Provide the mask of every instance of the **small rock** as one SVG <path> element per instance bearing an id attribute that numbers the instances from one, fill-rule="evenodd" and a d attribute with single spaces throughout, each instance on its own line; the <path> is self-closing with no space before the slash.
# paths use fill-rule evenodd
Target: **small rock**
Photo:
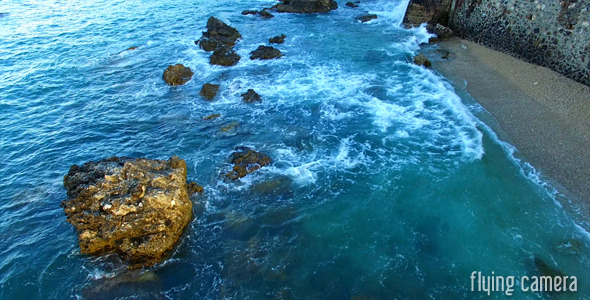
<path id="1" fill-rule="evenodd" d="M 229 48 L 233 47 L 238 39 L 241 38 L 241 34 L 234 28 L 228 25 L 213 16 L 208 19 L 207 26 L 207 31 L 203 33 L 201 38 L 198 42 L 199 46 L 204 50 L 209 52 L 214 51 L 221 46 L 225 46 Z"/>
<path id="2" fill-rule="evenodd" d="M 203 120 L 210 120 L 215 119 L 221 116 L 221 114 L 213 114 L 205 117 L 203 117 Z"/>
<path id="3" fill-rule="evenodd" d="M 202 86 L 201 92 L 200 90 L 200 95 L 207 100 L 212 100 L 217 94 L 219 90 L 220 86 L 221 85 L 216 84 L 206 83 Z"/>
<path id="4" fill-rule="evenodd" d="M 283 2 L 272 7 L 282 13 L 325 13 L 329 12 L 338 8 L 337 2 L 330 0 L 281 0 Z"/>
<path id="5" fill-rule="evenodd" d="M 173 86 L 182 85 L 189 81 L 193 77 L 193 73 L 190 68 L 186 67 L 180 63 L 175 65 L 171 65 L 167 67 L 163 74 L 163 78 L 165 82 L 169 85 Z"/>
<path id="6" fill-rule="evenodd" d="M 274 18 L 274 15 L 270 13 L 265 9 L 261 11 L 260 11 L 259 15 L 264 19 L 267 19 Z"/>
<path id="7" fill-rule="evenodd" d="M 347 2 L 345 5 L 349 7 L 354 8 L 358 7 L 358 5 L 352 2 Z"/>
<path id="8" fill-rule="evenodd" d="M 251 54 L 250 59 L 259 59 L 263 60 L 270 59 L 279 58 L 283 55 L 282 54 L 279 50 L 273 47 L 261 45 L 255 50 L 250 53 Z"/>
<path id="9" fill-rule="evenodd" d="M 256 10 L 245 10 L 240 13 L 243 15 L 257 15 L 259 12 Z"/>
<path id="10" fill-rule="evenodd" d="M 420 54 L 416 56 L 414 56 L 413 60 L 414 64 L 426 67 L 426 68 L 430 68 L 431 66 L 431 62 L 424 54 Z"/>
<path id="11" fill-rule="evenodd" d="M 209 61 L 211 65 L 229 66 L 233 66 L 237 64 L 241 58 L 238 54 L 237 54 L 231 49 L 225 46 L 221 46 L 215 50 L 211 56 Z"/>
<path id="12" fill-rule="evenodd" d="M 248 89 L 248 91 L 240 96 L 242 96 L 244 102 L 249 103 L 257 102 L 261 102 L 261 98 L 259 94 L 257 93 L 252 89 Z"/>
<path id="13" fill-rule="evenodd" d="M 439 41 L 438 37 L 431 37 L 430 39 L 429 37 L 428 43 L 431 44 L 435 44 L 439 42 Z"/>
<path id="14" fill-rule="evenodd" d="M 259 152 L 253 150 L 247 147 L 237 147 L 235 152 L 231 154 L 230 159 L 231 163 L 234 164 L 232 171 L 226 173 L 225 177 L 234 180 L 245 177 L 247 175 L 263 167 L 271 164 L 271 159 L 266 155 Z"/>
<path id="15" fill-rule="evenodd" d="M 235 121 L 232 121 L 227 125 L 221 128 L 221 129 L 222 132 L 226 132 L 231 131 L 235 129 L 239 126 L 239 122 Z"/>
<path id="16" fill-rule="evenodd" d="M 433 30 L 433 33 L 436 34 L 438 38 L 442 40 L 451 38 L 453 35 L 453 33 L 451 29 L 442 25 L 437 23 Z"/>
<path id="17" fill-rule="evenodd" d="M 280 44 L 284 43 L 284 41 L 286 37 L 286 35 L 282 34 L 280 35 L 279 35 L 269 39 L 270 44 L 271 43 Z"/>
<path id="18" fill-rule="evenodd" d="M 194 182 L 191 182 L 187 184 L 187 192 L 189 196 L 190 196 L 196 193 L 202 193 L 203 191 L 203 187 Z"/>
<path id="19" fill-rule="evenodd" d="M 130 47 L 125 51 L 135 50 L 139 47 L 133 46 L 131 47 Z"/>
<path id="20" fill-rule="evenodd" d="M 379 17 L 375 14 L 366 14 L 368 15 L 363 15 L 356 18 L 358 20 L 362 22 L 363 23 L 370 21 L 374 19 L 376 19 Z"/>
<path id="21" fill-rule="evenodd" d="M 442 59 L 449 59 L 450 57 L 450 52 L 446 50 L 441 49 L 437 49 L 436 52 L 439 53 Z"/>

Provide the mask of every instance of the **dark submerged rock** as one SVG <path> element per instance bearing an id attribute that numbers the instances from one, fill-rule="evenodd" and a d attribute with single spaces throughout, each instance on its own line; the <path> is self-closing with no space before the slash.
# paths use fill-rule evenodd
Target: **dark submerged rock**
<path id="1" fill-rule="evenodd" d="M 234 180 L 245 177 L 246 175 L 251 173 L 263 167 L 271 164 L 271 160 L 270 157 L 262 153 L 255 151 L 250 148 L 246 147 L 237 147 L 230 157 L 230 162 L 234 165 L 232 171 L 225 174 L 225 177 Z"/>
<path id="2" fill-rule="evenodd" d="M 203 120 L 212 120 L 217 118 L 221 116 L 221 114 L 213 114 L 205 117 L 203 117 Z"/>
<path id="3" fill-rule="evenodd" d="M 192 204 L 188 197 L 186 178 L 186 162 L 176 156 L 166 160 L 137 159 L 112 157 L 98 162 L 89 162 L 81 166 L 73 165 L 64 179 L 64 185 L 67 191 L 67 199 L 62 204 L 68 220 L 76 229 L 82 254 L 99 255 L 116 253 L 133 268 L 152 265 L 160 261 L 164 255 L 177 241 L 191 218 Z"/>
<path id="4" fill-rule="evenodd" d="M 358 7 L 358 5 L 352 2 L 347 2 L 345 5 L 349 7 L 354 8 Z"/>
<path id="5" fill-rule="evenodd" d="M 363 15 L 356 18 L 358 20 L 362 22 L 363 23 L 370 21 L 374 19 L 376 19 L 379 17 L 375 14 L 366 14 L 368 15 Z"/>
<path id="6" fill-rule="evenodd" d="M 247 103 L 260 102 L 262 101 L 260 95 L 257 93 L 252 89 L 247 89 L 249 90 L 245 93 L 241 95 L 243 99 L 243 101 Z"/>
<path id="7" fill-rule="evenodd" d="M 279 35 L 269 39 L 270 44 L 271 43 L 280 44 L 284 43 L 284 41 L 286 37 L 286 35 L 282 34 L 280 35 Z"/>
<path id="8" fill-rule="evenodd" d="M 325 13 L 329 12 L 338 8 L 338 4 L 332 0 L 291 0 L 289 1 L 281 1 L 283 2 L 272 7 L 279 12 L 294 13 Z"/>
<path id="9" fill-rule="evenodd" d="M 222 47 L 217 48 L 211 56 L 209 61 L 211 65 L 229 66 L 233 66 L 237 64 L 241 58 L 238 54 L 237 54 L 230 48 L 224 46 L 220 46 Z"/>
<path id="10" fill-rule="evenodd" d="M 200 90 L 200 95 L 207 100 L 213 100 L 219 91 L 220 85 L 216 84 L 206 83 L 202 86 L 201 92 Z"/>
<path id="11" fill-rule="evenodd" d="M 431 62 L 424 54 L 420 54 L 415 56 L 414 56 L 413 60 L 414 64 L 422 66 L 429 68 L 431 67 Z"/>
<path id="12" fill-rule="evenodd" d="M 259 12 L 256 10 L 245 10 L 240 13 L 243 15 L 257 15 Z"/>
<path id="13" fill-rule="evenodd" d="M 173 86 L 182 85 L 189 81 L 193 77 L 193 73 L 190 68 L 186 67 L 180 63 L 175 65 L 171 65 L 167 67 L 163 74 L 163 78 L 165 82 L 169 85 Z"/>
<path id="14" fill-rule="evenodd" d="M 215 17 L 211 16 L 208 20 L 207 25 L 207 31 L 203 32 L 202 37 L 199 41 L 199 46 L 204 50 L 209 52 L 214 51 L 218 48 L 222 46 L 233 47 L 238 39 L 241 38 L 241 34 L 234 28 L 226 24 Z"/>
<path id="15" fill-rule="evenodd" d="M 273 47 L 261 45 L 255 50 L 250 53 L 251 54 L 250 59 L 261 59 L 261 60 L 278 58 L 282 56 L 282 53 L 277 49 Z"/>
<path id="16" fill-rule="evenodd" d="M 269 12 L 265 9 L 261 11 L 260 10 L 259 16 L 265 19 L 275 18 L 274 17 L 274 15 Z"/>

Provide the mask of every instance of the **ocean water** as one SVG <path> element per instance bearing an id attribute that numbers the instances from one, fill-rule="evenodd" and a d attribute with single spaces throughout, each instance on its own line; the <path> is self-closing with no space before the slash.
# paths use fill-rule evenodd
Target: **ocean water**
<path id="1" fill-rule="evenodd" d="M 521 291 L 518 279 L 514 288 L 515 299 L 590 299 L 590 227 L 571 204 L 505 142 L 489 115 L 464 91 L 456 90 L 438 73 L 410 64 L 409 59 L 429 37 L 424 28 L 402 29 L 399 25 L 408 1 L 365 0 L 357 10 L 344 7 L 325 15 L 278 14 L 269 20 L 239 14 L 244 9 L 257 9 L 274 4 L 268 0 L 217 1 L 5 0 L 0 5 L 0 139 L 0 299 L 480 299 L 488 294 L 471 290 L 471 273 L 480 270 L 483 275 L 538 276 L 540 260 L 565 275 L 577 277 L 577 293 L 534 293 Z M 204 186 L 205 194 L 193 197 L 195 218 L 167 260 L 148 269 L 129 271 L 114 257 L 88 257 L 80 254 L 75 232 L 59 205 L 66 196 L 62 181 L 70 166 L 115 155 L 166 159 L 176 154 L 187 161 L 189 178 Z M 235 46 L 242 59 L 237 66 L 229 68 L 208 65 L 209 55 L 194 45 L 212 14 L 238 29 L 244 38 Z M 230 168 L 228 158 L 235 146 L 249 146 L 270 155 L 274 163 L 236 182 L 224 182 L 220 176 Z M 250 61 L 248 53 L 282 32 L 287 35 L 285 44 L 277 46 L 286 56 L 273 61 Z M 161 78 L 165 67 L 181 62 L 195 71 L 193 79 L 182 87 L 168 87 Z M 198 92 L 205 81 L 221 84 L 221 92 L 213 103 L 202 100 Z M 245 105 L 239 96 L 251 87 L 264 99 L 261 104 Z M 362 25 L 354 19 L 365 11 L 379 14 L 378 19 Z M 215 120 L 201 119 L 216 112 L 223 116 Z M 505 298 L 504 292 L 494 292 L 493 298 Z M 220 130 L 231 123 L 233 130 Z"/>

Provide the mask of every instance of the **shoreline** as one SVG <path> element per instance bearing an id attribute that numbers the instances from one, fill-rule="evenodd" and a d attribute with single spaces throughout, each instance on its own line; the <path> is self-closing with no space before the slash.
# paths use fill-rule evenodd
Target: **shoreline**
<path id="1" fill-rule="evenodd" d="M 452 82 L 455 90 L 464 89 L 493 116 L 510 144 L 514 145 L 520 154 L 529 162 L 564 195 L 578 203 L 585 217 L 590 217 L 590 150 L 590 111 L 590 87 L 577 82 L 547 68 L 532 64 L 467 40 L 454 38 L 437 43 L 440 49 L 451 52 L 448 60 L 432 59 L 432 67 Z"/>

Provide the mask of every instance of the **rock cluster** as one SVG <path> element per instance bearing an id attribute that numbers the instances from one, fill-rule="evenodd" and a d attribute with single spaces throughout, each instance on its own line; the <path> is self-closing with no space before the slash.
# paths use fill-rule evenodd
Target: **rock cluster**
<path id="1" fill-rule="evenodd" d="M 215 17 L 211 16 L 208 20 L 207 25 L 207 31 L 203 33 L 201 38 L 196 42 L 199 46 L 202 49 L 209 52 L 213 51 L 209 61 L 212 65 L 231 66 L 235 65 L 240 61 L 240 56 L 234 52 L 232 48 L 236 43 L 239 38 L 241 38 L 241 34 L 234 28 L 226 24 Z"/>
<path id="2" fill-rule="evenodd" d="M 235 152 L 231 154 L 230 159 L 231 163 L 234 165 L 232 171 L 228 172 L 225 176 L 230 179 L 235 180 L 244 177 L 249 174 L 265 166 L 270 165 L 271 161 L 270 157 L 262 153 L 255 151 L 250 148 L 246 147 L 237 147 Z"/>
<path id="3" fill-rule="evenodd" d="M 193 77 L 193 73 L 190 68 L 186 67 L 180 63 L 175 65 L 171 65 L 167 67 L 162 76 L 165 82 L 169 85 L 173 86 L 182 85 L 189 81 Z"/>
<path id="4" fill-rule="evenodd" d="M 294 13 L 325 13 L 329 12 L 338 8 L 338 4 L 332 0 L 281 0 L 282 3 L 278 4 L 272 7 L 279 12 Z"/>
<path id="5" fill-rule="evenodd" d="M 114 157 L 96 162 L 89 162 L 81 166 L 73 165 L 63 180 L 69 198 L 61 203 L 67 216 L 67 221 L 76 227 L 81 253 L 95 255 L 115 253 L 128 262 L 130 268 L 153 265 L 158 262 L 177 241 L 191 218 L 192 206 L 187 189 L 185 161 L 176 157 L 165 160 L 138 159 Z"/>

